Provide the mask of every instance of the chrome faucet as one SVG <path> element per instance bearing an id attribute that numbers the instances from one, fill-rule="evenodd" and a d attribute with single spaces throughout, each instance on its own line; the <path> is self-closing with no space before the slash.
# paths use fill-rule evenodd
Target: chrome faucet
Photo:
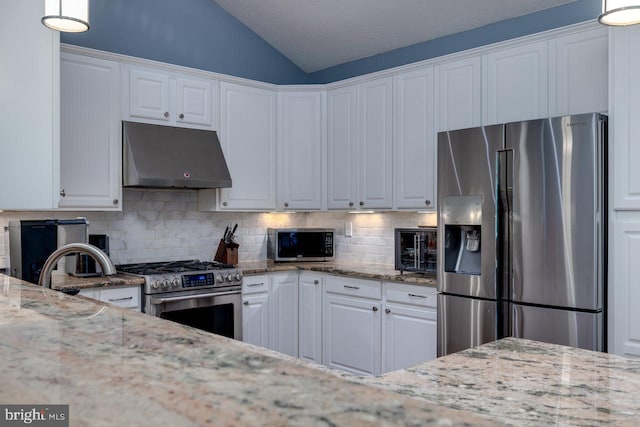
<path id="1" fill-rule="evenodd" d="M 60 247 L 48 257 L 43 266 L 37 284 L 51 289 L 51 275 L 54 267 L 61 258 L 72 253 L 83 253 L 89 255 L 98 263 L 102 270 L 103 274 L 107 276 L 116 274 L 116 270 L 113 264 L 107 255 L 98 248 L 92 245 L 83 243 L 71 243 Z"/>

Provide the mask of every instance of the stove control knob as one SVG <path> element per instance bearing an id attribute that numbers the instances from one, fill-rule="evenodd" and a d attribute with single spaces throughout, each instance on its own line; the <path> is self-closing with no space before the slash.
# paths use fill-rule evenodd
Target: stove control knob
<path id="1" fill-rule="evenodd" d="M 232 282 L 233 280 L 233 278 L 231 274 L 229 274 L 226 276 L 226 280 L 229 282 Z"/>
<path id="2" fill-rule="evenodd" d="M 235 278 L 236 281 L 240 281 L 242 278 L 243 277 L 241 273 L 236 273 Z"/>
<path id="3" fill-rule="evenodd" d="M 175 288 L 179 287 L 180 285 L 180 280 L 178 278 L 174 278 L 172 282 L 172 286 Z"/>
<path id="4" fill-rule="evenodd" d="M 217 274 L 215 279 L 217 283 L 221 283 L 224 282 L 224 279 L 222 275 L 220 273 L 218 276 Z"/>
<path id="5" fill-rule="evenodd" d="M 169 288 L 170 285 L 169 280 L 165 279 L 162 282 L 162 288 L 165 289 Z"/>
<path id="6" fill-rule="evenodd" d="M 158 289 L 159 287 L 160 286 L 158 281 L 155 281 L 151 282 L 151 287 L 154 289 Z"/>

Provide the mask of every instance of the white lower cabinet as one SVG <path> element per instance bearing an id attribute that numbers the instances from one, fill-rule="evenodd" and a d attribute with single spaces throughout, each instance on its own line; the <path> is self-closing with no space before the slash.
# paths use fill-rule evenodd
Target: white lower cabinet
<path id="1" fill-rule="evenodd" d="M 323 274 L 318 274 L 305 272 L 301 272 L 299 276 L 298 287 L 298 355 L 300 358 L 309 360 L 318 363 L 322 363 L 322 308 L 323 286 Z"/>
<path id="2" fill-rule="evenodd" d="M 436 358 L 437 354 L 437 324 L 436 289 L 396 283 L 384 283 L 385 300 L 383 326 L 383 372 L 388 372 L 409 367 Z"/>
<path id="3" fill-rule="evenodd" d="M 80 290 L 79 295 L 105 302 L 119 307 L 126 308 L 138 311 L 141 311 L 141 286 L 127 286 L 125 287 L 103 288 L 89 288 Z"/>
<path id="4" fill-rule="evenodd" d="M 382 304 L 380 299 L 381 293 L 380 282 L 327 275 L 325 279 L 325 291 L 323 307 L 323 352 L 324 362 L 326 366 L 343 370 L 361 375 L 379 375 L 381 371 L 381 337 L 382 323 L 381 310 Z"/>
<path id="5" fill-rule="evenodd" d="M 269 348 L 295 357 L 298 357 L 298 271 L 284 273 L 275 273 L 269 275 L 269 299 L 268 303 L 269 319 Z"/>
<path id="6" fill-rule="evenodd" d="M 269 348 L 268 336 L 269 338 L 268 298 L 269 284 L 267 275 L 258 275 L 256 276 L 245 276 L 242 289 L 242 298 L 243 302 L 242 317 L 242 333 L 243 341 L 256 345 Z"/>

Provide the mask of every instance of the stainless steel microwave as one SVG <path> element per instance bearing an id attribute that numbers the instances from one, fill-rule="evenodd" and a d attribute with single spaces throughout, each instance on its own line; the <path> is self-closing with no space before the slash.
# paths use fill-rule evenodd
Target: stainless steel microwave
<path id="1" fill-rule="evenodd" d="M 420 228 L 401 228 L 395 229 L 395 269 L 402 272 L 407 271 L 411 272 L 436 273 L 437 269 L 437 229 L 434 227 L 422 227 Z"/>
<path id="2" fill-rule="evenodd" d="M 267 253 L 268 258 L 278 262 L 285 261 L 328 261 L 334 259 L 334 229 L 316 228 L 288 228 L 284 229 L 267 229 L 268 240 Z"/>

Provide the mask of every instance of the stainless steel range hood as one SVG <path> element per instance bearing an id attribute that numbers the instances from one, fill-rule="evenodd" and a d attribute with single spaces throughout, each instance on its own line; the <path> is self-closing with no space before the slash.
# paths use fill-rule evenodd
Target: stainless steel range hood
<path id="1" fill-rule="evenodd" d="M 216 132 L 201 130 L 155 125 L 123 121 L 123 187 L 179 188 L 190 188 L 194 189 L 231 187 L 232 183 L 227 165 Z"/>

